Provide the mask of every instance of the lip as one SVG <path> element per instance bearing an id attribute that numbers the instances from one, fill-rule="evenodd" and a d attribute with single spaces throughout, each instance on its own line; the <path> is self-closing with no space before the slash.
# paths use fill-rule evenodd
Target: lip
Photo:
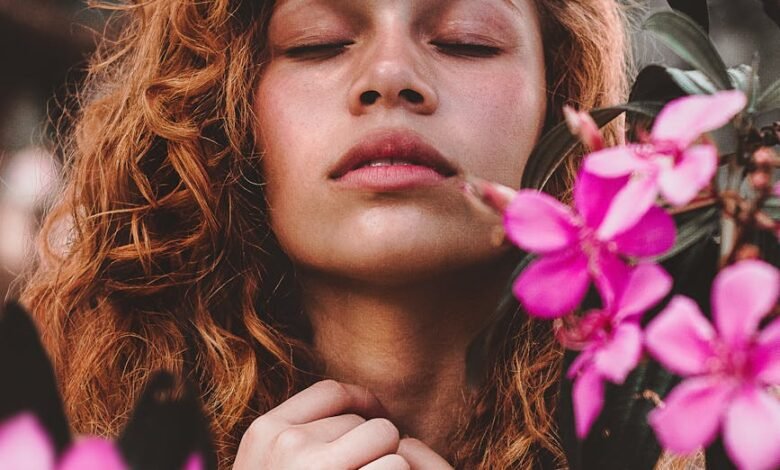
<path id="1" fill-rule="evenodd" d="M 434 147 L 417 134 L 406 130 L 386 130 L 370 134 L 362 139 L 344 154 L 329 173 L 329 178 L 345 186 L 371 190 L 402 190 L 439 183 L 459 173 L 455 166 L 451 163 Z M 366 166 L 369 162 L 384 159 L 402 159 L 405 163 L 382 166 Z"/>

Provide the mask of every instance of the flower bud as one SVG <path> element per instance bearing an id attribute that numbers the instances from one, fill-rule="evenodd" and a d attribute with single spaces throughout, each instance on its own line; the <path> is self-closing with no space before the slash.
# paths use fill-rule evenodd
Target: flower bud
<path id="1" fill-rule="evenodd" d="M 754 161 L 757 166 L 762 167 L 770 165 L 777 156 L 775 152 L 771 148 L 767 147 L 760 147 L 753 153 L 753 157 Z"/>
<path id="2" fill-rule="evenodd" d="M 468 176 L 463 185 L 463 189 L 466 194 L 471 196 L 490 209 L 499 215 L 503 214 L 509 204 L 516 194 L 516 191 L 503 185 L 472 176 Z"/>
<path id="3" fill-rule="evenodd" d="M 747 260 L 753 260 L 760 259 L 760 251 L 758 247 L 754 245 L 750 244 L 746 244 L 741 246 L 737 252 L 735 257 L 736 261 Z"/>
<path id="4" fill-rule="evenodd" d="M 749 179 L 751 184 L 756 190 L 761 191 L 767 189 L 770 183 L 770 175 L 764 171 L 760 170 L 754 172 L 750 174 Z"/>
<path id="5" fill-rule="evenodd" d="M 603 149 L 605 145 L 603 136 L 598 126 L 589 113 L 576 110 L 568 106 L 564 106 L 563 113 L 568 127 L 571 133 L 579 138 L 581 142 L 587 146 L 593 152 Z"/>

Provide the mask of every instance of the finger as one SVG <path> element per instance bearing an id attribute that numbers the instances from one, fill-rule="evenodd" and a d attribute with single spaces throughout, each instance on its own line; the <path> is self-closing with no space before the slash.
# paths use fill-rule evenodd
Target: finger
<path id="1" fill-rule="evenodd" d="M 360 468 L 360 470 L 410 470 L 410 466 L 403 457 L 397 454 L 388 454 Z"/>
<path id="2" fill-rule="evenodd" d="M 326 445 L 324 455 L 328 455 L 328 468 L 358 468 L 389 454 L 394 454 L 398 448 L 399 442 L 399 431 L 389 420 L 382 418 L 372 419 L 353 429 L 331 443 Z"/>
<path id="3" fill-rule="evenodd" d="M 340 383 L 333 380 L 324 380 L 317 383 L 295 395 L 267 413 L 279 417 L 291 424 L 301 424 L 332 416 L 348 413 L 354 413 L 369 419 L 376 417 L 386 416 L 387 412 L 375 396 L 362 386 Z"/>
<path id="4" fill-rule="evenodd" d="M 422 442 L 417 439 L 411 438 L 405 438 L 400 441 L 397 453 L 403 457 L 409 464 L 412 470 L 452 470 L 453 467 L 442 457 Z"/>
<path id="5" fill-rule="evenodd" d="M 298 425 L 317 441 L 327 443 L 334 441 L 348 432 L 367 421 L 363 418 L 355 414 L 345 414 L 321 419 L 312 422 Z"/>

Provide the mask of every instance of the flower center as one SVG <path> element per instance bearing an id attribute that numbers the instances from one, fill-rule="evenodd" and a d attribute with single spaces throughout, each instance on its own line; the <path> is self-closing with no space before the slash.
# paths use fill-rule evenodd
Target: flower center
<path id="1" fill-rule="evenodd" d="M 735 378 L 741 382 L 749 382 L 753 380 L 754 376 L 751 358 L 748 348 L 735 348 L 720 342 L 715 345 L 716 354 L 708 368 L 712 374 L 726 376 Z"/>

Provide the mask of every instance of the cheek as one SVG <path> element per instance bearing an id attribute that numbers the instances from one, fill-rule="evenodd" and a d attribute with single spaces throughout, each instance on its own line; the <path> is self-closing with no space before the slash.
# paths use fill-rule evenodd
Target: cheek
<path id="1" fill-rule="evenodd" d="M 546 110 L 546 100 L 543 73 L 530 66 L 526 68 L 512 68 L 473 82 L 482 84 L 465 94 L 468 112 L 463 113 L 462 134 L 471 144 L 470 148 L 477 148 L 477 152 L 463 156 L 465 168 L 477 176 L 511 186 L 518 187 L 528 157 L 541 132 Z"/>
<path id="2" fill-rule="evenodd" d="M 283 83 L 280 76 L 271 70 L 267 72 L 258 88 L 255 98 L 255 111 L 257 116 L 256 131 L 261 151 L 264 155 L 262 163 L 267 185 L 265 190 L 268 200 L 273 204 L 279 200 L 283 200 L 285 192 L 294 190 L 311 183 L 308 179 L 300 177 L 305 169 L 310 169 L 316 162 L 317 155 L 311 155 L 312 149 L 316 148 L 322 132 L 328 132 L 327 127 L 329 121 L 323 112 L 322 94 L 305 86 L 288 80 Z"/>

